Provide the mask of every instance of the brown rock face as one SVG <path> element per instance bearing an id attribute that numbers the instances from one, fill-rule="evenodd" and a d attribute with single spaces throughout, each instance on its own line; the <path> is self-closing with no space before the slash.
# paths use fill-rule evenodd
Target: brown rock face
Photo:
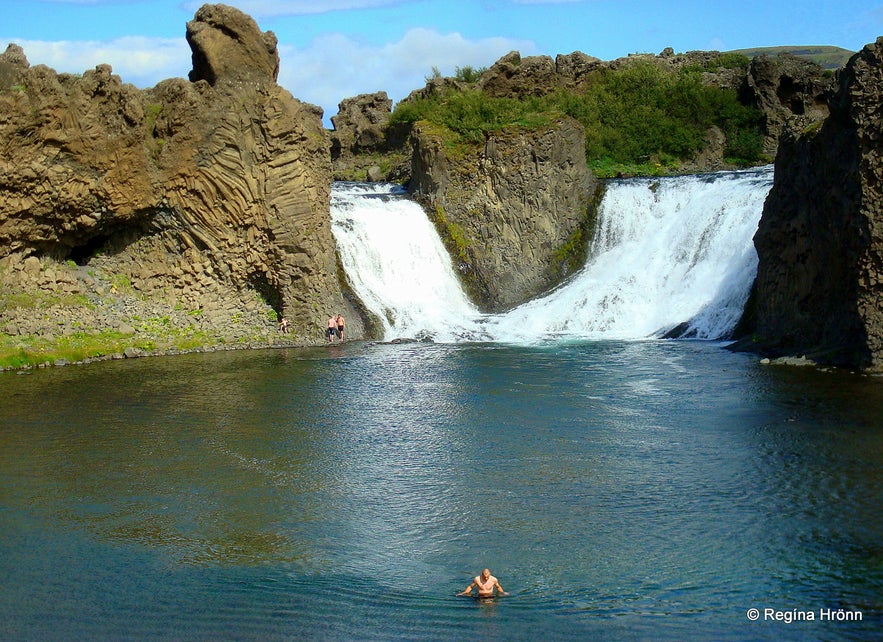
<path id="1" fill-rule="evenodd" d="M 875 371 L 883 371 L 883 153 L 883 37 L 854 56 L 840 74 L 838 90 L 830 102 L 830 115 L 820 128 L 789 134 L 783 139 L 776 162 L 774 185 L 766 203 L 755 241 L 760 260 L 756 284 L 756 326 L 755 347 L 774 356 L 785 354 L 813 356 L 817 361 Z"/>
<path id="2" fill-rule="evenodd" d="M 552 58 L 548 56 L 534 56 L 522 58 L 519 53 L 513 51 L 499 60 L 483 74 L 478 83 L 479 88 L 490 97 L 511 97 L 522 98 L 530 96 L 542 96 L 554 90 L 557 86 L 556 65 Z"/>
<path id="3" fill-rule="evenodd" d="M 330 119 L 335 130 L 332 134 L 332 145 L 356 154 L 360 150 L 377 148 L 384 138 L 384 129 L 390 119 L 392 107 L 392 101 L 385 92 L 379 92 L 372 94 L 365 94 L 346 99 L 340 103 L 338 114 Z"/>
<path id="4" fill-rule="evenodd" d="M 218 79 L 251 79 L 261 81 L 274 81 L 278 78 L 279 64 L 276 36 L 271 32 L 261 32 L 252 18 L 234 8 L 220 4 L 202 6 L 197 12 L 193 20 L 187 24 L 186 38 L 192 49 L 193 70 L 188 74 L 191 81 L 205 80 L 214 86 Z"/>
<path id="5" fill-rule="evenodd" d="M 760 56 L 753 59 L 741 89 L 743 99 L 759 108 L 763 114 L 765 131 L 764 152 L 770 155 L 775 155 L 780 136 L 789 120 L 797 119 L 804 128 L 828 116 L 828 99 L 834 88 L 833 79 L 825 74 L 823 69 L 816 63 L 787 54 L 783 54 L 775 58 Z"/>
<path id="6" fill-rule="evenodd" d="M 373 181 L 401 179 L 407 173 L 406 156 L 402 152 L 410 129 L 406 126 L 389 126 L 392 109 L 392 101 L 384 91 L 371 94 L 365 94 L 343 100 L 339 105 L 339 112 L 331 120 L 334 130 L 330 133 L 332 166 L 336 180 L 364 180 Z M 377 164 L 382 155 L 387 166 L 385 173 Z"/>
<path id="7" fill-rule="evenodd" d="M 442 140 L 427 127 L 418 126 L 412 138 L 414 146 L 411 189 L 427 208 L 446 241 L 473 300 L 486 311 L 500 311 L 522 303 L 559 283 L 574 266 L 567 260 L 584 249 L 589 237 L 589 203 L 598 184 L 586 166 L 584 130 L 575 120 L 564 119 L 554 125 L 537 131 L 505 131 L 488 136 L 483 146 L 464 156 L 448 152 Z"/>
<path id="8" fill-rule="evenodd" d="M 82 266 L 75 289 L 100 306 L 113 307 L 94 292 L 98 282 L 122 275 L 138 296 L 173 309 L 228 311 L 211 329 L 221 332 L 245 311 L 251 311 L 253 323 L 273 328 L 270 311 L 287 316 L 298 338 L 321 340 L 321 323 L 332 311 L 347 314 L 354 338 L 361 330 L 356 314 L 347 305 L 338 280 L 335 248 L 328 215 L 331 175 L 328 141 L 318 108 L 298 101 L 275 83 L 278 60 L 273 33 L 262 33 L 250 17 L 224 5 L 205 5 L 188 25 L 187 35 L 193 49 L 193 82 L 172 78 L 145 92 L 123 83 L 104 65 L 77 78 L 39 66 L 31 68 L 15 48 L 0 57 L 0 79 L 12 77 L 0 89 L 0 278 L 11 288 L 51 287 L 50 279 L 41 277 L 55 264 Z M 97 325 L 115 327 L 127 320 L 119 315 L 95 319 Z M 27 272 L 22 268 L 29 257 L 37 259 L 42 270 Z"/>

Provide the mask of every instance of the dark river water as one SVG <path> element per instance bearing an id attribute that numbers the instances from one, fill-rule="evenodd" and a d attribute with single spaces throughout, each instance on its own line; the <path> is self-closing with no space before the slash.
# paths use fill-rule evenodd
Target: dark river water
<path id="1" fill-rule="evenodd" d="M 186 639 L 448 640 L 456 638 L 662 640 L 879 639 L 883 613 L 883 378 L 758 365 L 756 359 L 701 342 L 604 342 L 543 347 L 355 343 L 315 349 L 220 353 L 131 360 L 0 376 L 0 640 Z M 510 594 L 484 603 L 454 595 L 487 566 Z"/>

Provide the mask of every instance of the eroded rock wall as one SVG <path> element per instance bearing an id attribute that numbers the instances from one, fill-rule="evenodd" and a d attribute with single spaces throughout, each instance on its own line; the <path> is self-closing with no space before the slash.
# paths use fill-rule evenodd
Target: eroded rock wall
<path id="1" fill-rule="evenodd" d="M 485 311 L 499 311 L 514 307 L 556 285 L 579 263 L 590 235 L 590 202 L 598 185 L 585 163 L 585 135 L 581 125 L 572 119 L 565 118 L 551 126 L 533 131 L 514 130 L 490 134 L 482 146 L 452 151 L 445 146 L 444 137 L 434 133 L 429 125 L 418 125 L 414 133 L 411 190 L 425 205 L 447 243 L 465 285 L 474 301 Z"/>
<path id="2" fill-rule="evenodd" d="M 192 312 L 185 321 L 222 336 L 239 324 L 249 323 L 253 332 L 275 332 L 274 312 L 287 317 L 300 341 L 320 340 L 323 321 L 333 311 L 349 315 L 354 337 L 362 328 L 341 289 L 329 216 L 331 171 L 328 141 L 318 108 L 298 101 L 275 83 L 279 62 L 273 32 L 262 33 L 250 17 L 225 5 L 204 5 L 186 27 L 193 51 L 192 80 L 170 79 L 144 92 L 122 82 L 106 64 L 75 78 L 41 66 L 30 67 L 20 49 L 12 45 L 0 59 L 0 225 L 0 276 L 6 289 L 51 289 L 58 274 L 66 274 L 70 292 L 90 301 L 82 313 L 86 318 L 95 307 L 122 312 L 97 315 L 98 329 L 133 325 L 132 316 L 118 301 L 128 293 L 131 310 L 149 300 L 152 314 L 165 308 L 167 317 L 177 319 L 181 310 Z M 27 333 L 27 315 L 7 311 L 21 334 Z"/>
<path id="3" fill-rule="evenodd" d="M 775 165 L 775 178 L 755 239 L 759 262 L 755 291 L 756 324 L 753 347 L 772 356 L 805 354 L 819 362 L 875 371 L 883 371 L 883 109 L 883 37 L 854 56 L 839 75 L 837 93 L 829 100 L 830 115 L 820 127 L 790 132 L 782 139 Z"/>

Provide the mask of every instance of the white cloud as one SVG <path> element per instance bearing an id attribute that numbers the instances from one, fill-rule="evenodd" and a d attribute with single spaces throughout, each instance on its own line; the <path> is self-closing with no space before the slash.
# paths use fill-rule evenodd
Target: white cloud
<path id="1" fill-rule="evenodd" d="M 330 117 L 335 115 L 342 100 L 359 94 L 386 91 L 394 101 L 400 100 L 416 89 L 422 88 L 436 66 L 443 75 L 454 75 L 456 67 L 487 67 L 511 50 L 519 50 L 524 56 L 538 53 L 534 42 L 508 39 L 500 37 L 470 40 L 457 33 L 443 34 L 423 28 L 410 29 L 399 41 L 380 45 L 368 44 L 343 34 L 330 34 L 315 38 L 307 47 L 299 48 L 279 42 L 280 74 L 278 82 L 299 99 L 323 107 L 326 125 L 330 127 Z M 31 65 L 44 64 L 60 72 L 80 74 L 100 64 L 109 64 L 122 80 L 142 88 L 152 87 L 165 78 L 186 77 L 192 67 L 190 49 L 184 38 L 153 38 L 131 36 L 105 41 L 48 41 L 4 39 L 0 36 L 0 42 L 14 42 L 22 47 Z"/>
<path id="2" fill-rule="evenodd" d="M 0 42 L 14 42 L 23 48 L 30 65 L 45 64 L 60 73 L 82 73 L 101 64 L 110 64 L 114 73 L 120 76 L 122 80 L 142 88 L 152 86 L 165 78 L 186 76 L 191 68 L 191 50 L 184 38 L 152 38 L 136 36 L 128 36 L 106 41 L 43 41 L 0 38 Z"/>
<path id="3" fill-rule="evenodd" d="M 422 88 L 436 66 L 443 75 L 453 75 L 456 67 L 487 67 L 509 51 L 516 50 L 527 56 L 536 53 L 536 45 L 530 41 L 520 41 L 497 37 L 470 41 L 457 33 L 443 34 L 423 28 L 416 28 L 408 31 L 399 41 L 378 46 L 367 45 L 341 34 L 331 34 L 314 39 L 306 48 L 300 49 L 280 44 L 281 60 L 279 82 L 297 98 L 320 106 L 324 109 L 326 122 L 337 113 L 338 105 L 342 99 L 383 90 L 396 102 L 416 89 Z"/>
<path id="4" fill-rule="evenodd" d="M 725 42 L 722 38 L 718 37 L 713 37 L 709 42 L 707 46 L 707 50 L 712 51 L 726 51 L 728 48 Z"/>

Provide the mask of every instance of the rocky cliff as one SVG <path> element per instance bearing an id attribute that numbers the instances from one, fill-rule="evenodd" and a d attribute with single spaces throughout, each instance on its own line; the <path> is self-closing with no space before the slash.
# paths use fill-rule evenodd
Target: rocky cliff
<path id="1" fill-rule="evenodd" d="M 528 131 L 511 129 L 488 135 L 483 145 L 452 150 L 428 124 L 418 124 L 412 138 L 413 150 L 411 190 L 425 205 L 451 251 L 464 283 L 477 305 L 487 311 L 500 311 L 517 305 L 556 285 L 571 271 L 582 264 L 585 248 L 590 238 L 591 216 L 590 203 L 598 184 L 586 166 L 583 126 L 571 119 L 563 118 L 552 126 Z"/>
<path id="2" fill-rule="evenodd" d="M 759 108 L 763 116 L 763 125 L 765 134 L 764 151 L 771 157 L 775 157 L 779 140 L 788 122 L 791 127 L 808 127 L 828 117 L 828 100 L 835 87 L 832 74 L 827 73 L 819 64 L 786 53 L 776 57 L 760 56 L 753 58 L 747 73 L 737 87 L 746 102 Z"/>
<path id="3" fill-rule="evenodd" d="M 606 62 L 577 51 L 567 55 L 522 57 L 518 52 L 511 52 L 500 59 L 480 76 L 477 86 L 489 96 L 522 98 L 544 95 L 560 89 L 580 91 L 591 81 L 593 72 L 605 69 L 615 69 L 641 62 L 649 62 L 674 72 L 689 68 L 706 70 L 701 74 L 703 84 L 732 90 L 738 93 L 742 102 L 757 107 L 763 115 L 764 149 L 771 159 L 775 155 L 779 137 L 785 122 L 797 116 L 807 125 L 827 117 L 827 99 L 833 88 L 833 76 L 816 63 L 795 56 L 783 55 L 776 57 L 758 56 L 746 67 L 722 65 L 723 53 L 716 51 L 696 51 L 679 54 L 668 48 L 657 55 L 637 54 Z M 713 171 L 721 168 L 723 159 L 720 154 L 706 154 L 689 171 Z M 714 140 L 718 133 L 711 133 L 709 147 L 721 147 L 720 143 Z"/>
<path id="4" fill-rule="evenodd" d="M 410 128 L 406 126 L 393 126 L 389 124 L 393 102 L 383 90 L 372 94 L 364 94 L 343 100 L 339 105 L 338 114 L 331 118 L 333 129 L 330 133 L 332 166 L 335 180 L 366 180 L 370 182 L 387 181 L 407 182 L 410 171 L 409 156 L 406 151 Z"/>
<path id="5" fill-rule="evenodd" d="M 76 77 L 41 66 L 30 67 L 21 49 L 12 44 L 0 58 L 0 286 L 4 304 L 0 332 L 10 335 L 67 335 L 88 327 L 91 332 L 110 330 L 132 334 L 133 344 L 147 328 L 146 319 L 160 319 L 171 333 L 199 335 L 207 342 L 277 341 L 276 315 L 286 315 L 295 330 L 290 340 L 308 342 L 321 340 L 321 323 L 331 311 L 349 315 L 355 335 L 362 329 L 339 284 L 335 248 L 328 215 L 331 175 L 328 140 L 318 108 L 298 101 L 275 83 L 279 62 L 273 32 L 262 33 L 250 17 L 225 5 L 204 5 L 186 27 L 194 64 L 189 80 L 171 79 L 143 92 L 120 81 L 106 65 Z"/>
<path id="6" fill-rule="evenodd" d="M 454 91 L 476 90 L 489 97 L 521 100 L 543 96 L 562 90 L 581 93 L 600 80 L 598 74 L 638 64 L 650 64 L 672 73 L 698 70 L 702 85 L 734 91 L 742 104 L 758 108 L 760 113 L 764 155 L 771 160 L 775 155 L 779 138 L 787 122 L 799 121 L 801 126 L 807 127 L 824 119 L 828 113 L 828 99 L 834 89 L 833 73 L 808 59 L 788 54 L 774 56 L 760 55 L 753 58 L 713 51 L 694 51 L 677 54 L 669 47 L 659 54 L 635 54 L 610 61 L 604 61 L 578 51 L 553 58 L 545 55 L 523 57 L 516 50 L 506 54 L 485 70 L 471 70 L 479 75 L 473 81 L 439 76 L 428 78 L 426 86 L 413 91 L 402 103 Z M 345 99 L 340 103 L 338 114 L 332 118 L 332 155 L 336 176 L 341 179 L 407 180 L 409 170 L 402 166 L 399 150 L 408 145 L 408 131 L 399 126 L 389 127 L 392 103 L 385 91 Z M 714 171 L 725 168 L 723 153 L 727 142 L 723 132 L 713 126 L 707 133 L 705 147 L 681 167 L 684 172 Z"/>
<path id="7" fill-rule="evenodd" d="M 593 230 L 589 206 L 598 184 L 586 169 L 584 135 L 579 124 L 564 118 L 552 127 L 531 131 L 516 126 L 487 135 L 483 145 L 451 144 L 451 138 L 427 122 L 418 122 L 409 135 L 390 135 L 391 100 L 381 91 L 342 102 L 331 133 L 334 164 L 341 177 L 375 180 L 410 180 L 411 191 L 423 202 L 445 240 L 472 298 L 484 310 L 497 311 L 516 305 L 560 282 L 578 262 Z M 639 63 L 652 63 L 674 73 L 686 69 L 700 69 L 702 84 L 736 91 L 743 103 L 756 106 L 763 115 L 766 153 L 774 154 L 786 121 L 809 127 L 827 117 L 827 99 L 833 85 L 832 77 L 816 64 L 792 57 L 745 59 L 729 61 L 719 52 L 691 52 L 677 55 L 669 48 L 658 55 L 636 55 L 608 62 L 577 52 L 568 55 L 523 57 L 517 52 L 509 52 L 472 82 L 459 78 L 431 77 L 424 88 L 414 91 L 403 103 L 455 91 L 477 91 L 489 97 L 524 99 L 563 90 L 578 92 L 597 80 L 597 73 Z M 705 147 L 682 166 L 682 171 L 699 172 L 723 169 L 726 137 L 714 126 L 706 134 Z M 410 140 L 413 151 L 410 175 L 391 159 L 390 152 Z"/>
<path id="8" fill-rule="evenodd" d="M 759 262 L 754 296 L 755 333 L 750 345 L 768 355 L 806 355 L 819 362 L 883 372 L 883 111 L 883 37 L 854 56 L 839 75 L 837 90 L 828 103 L 830 114 L 821 126 L 788 130 L 780 144 L 775 166 L 775 178 L 755 239 Z"/>

